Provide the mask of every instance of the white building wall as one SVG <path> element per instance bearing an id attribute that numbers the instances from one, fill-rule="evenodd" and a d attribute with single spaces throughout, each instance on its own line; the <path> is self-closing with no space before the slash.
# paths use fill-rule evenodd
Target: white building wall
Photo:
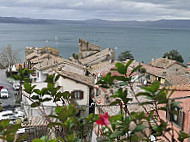
<path id="1" fill-rule="evenodd" d="M 44 82 L 46 80 L 47 74 L 43 74 L 42 71 L 36 70 L 37 79 L 36 82 Z"/>
<path id="2" fill-rule="evenodd" d="M 32 101 L 25 96 L 28 96 L 29 94 L 23 91 L 22 101 L 21 105 L 23 108 L 26 115 L 27 116 L 42 116 L 42 113 L 38 107 L 33 108 L 32 106 L 31 108 Z M 54 114 L 54 111 L 56 107 L 56 104 L 52 101 L 47 101 L 49 102 L 45 102 L 43 103 L 44 109 L 45 110 L 43 110 L 41 106 L 41 110 L 42 110 L 46 112 L 45 113 L 45 114 L 50 115 L 50 114 Z M 45 87 L 47 87 L 47 83 L 34 83 L 31 85 L 36 85 L 35 89 L 40 89 L 40 90 Z"/>
<path id="3" fill-rule="evenodd" d="M 88 86 L 70 79 L 64 78 L 61 76 L 59 79 L 57 84 L 60 86 L 62 86 L 62 91 L 67 91 L 71 92 L 75 90 L 79 90 L 83 91 L 83 99 L 76 100 L 76 102 L 80 105 L 89 105 L 89 93 L 90 91 Z"/>

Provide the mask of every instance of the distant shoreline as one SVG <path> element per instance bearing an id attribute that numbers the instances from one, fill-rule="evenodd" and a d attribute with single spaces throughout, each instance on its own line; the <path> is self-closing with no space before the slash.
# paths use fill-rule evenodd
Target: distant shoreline
<path id="1" fill-rule="evenodd" d="M 111 21 L 98 19 L 84 20 L 61 20 L 43 19 L 37 19 L 25 18 L 7 17 L 0 17 L 0 23 L 21 24 L 61 24 L 77 25 L 96 26 L 115 26 L 124 27 L 141 28 L 160 29 L 182 29 L 186 30 L 190 29 L 190 20 L 166 20 L 148 21 Z"/>

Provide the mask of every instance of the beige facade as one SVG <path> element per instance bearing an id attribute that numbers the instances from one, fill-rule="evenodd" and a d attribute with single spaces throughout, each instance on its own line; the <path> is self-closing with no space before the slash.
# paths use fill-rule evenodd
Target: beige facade
<path id="1" fill-rule="evenodd" d="M 71 92 L 76 91 L 82 91 L 83 93 L 83 98 L 81 99 L 75 99 L 75 102 L 80 106 L 89 106 L 90 92 L 90 87 L 86 85 L 71 79 L 69 79 L 65 77 L 61 76 L 57 82 L 58 85 L 61 86 L 62 86 L 61 89 L 63 91 L 67 91 Z M 87 108 L 85 112 L 82 112 L 81 116 L 82 115 L 86 115 L 90 112 L 89 111 Z"/>

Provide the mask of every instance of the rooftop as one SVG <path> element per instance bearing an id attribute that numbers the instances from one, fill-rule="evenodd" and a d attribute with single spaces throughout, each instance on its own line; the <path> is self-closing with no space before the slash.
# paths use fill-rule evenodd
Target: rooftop
<path id="1" fill-rule="evenodd" d="M 155 60 L 150 63 L 150 65 L 160 68 L 166 69 L 167 68 L 176 63 L 181 65 L 185 67 L 185 65 L 181 63 L 174 60 L 169 59 L 165 58 L 159 58 Z"/>
<path id="2" fill-rule="evenodd" d="M 170 84 L 175 85 L 183 85 L 190 84 L 190 74 L 185 74 L 183 75 L 171 75 L 166 77 L 166 79 Z"/>
<path id="3" fill-rule="evenodd" d="M 80 59 L 79 62 L 84 65 L 88 65 L 88 64 L 93 62 L 99 59 L 102 59 L 100 58 L 107 56 L 108 55 L 112 56 L 111 55 L 110 51 L 111 53 L 111 49 L 107 48 L 103 50 L 102 50 L 99 52 L 90 56 L 83 59 Z"/>
<path id="4" fill-rule="evenodd" d="M 94 87 L 94 78 L 92 77 L 87 76 L 72 72 L 63 70 L 59 71 L 59 70 L 55 68 L 54 70 L 59 74 L 60 74 L 60 75 L 75 81 L 79 82 L 88 86 Z"/>
<path id="5" fill-rule="evenodd" d="M 60 60 L 54 59 L 46 59 L 48 58 L 44 59 L 43 60 L 42 62 L 35 65 L 34 66 L 33 68 L 35 68 L 42 71 L 43 70 L 45 70 L 49 68 L 53 68 L 57 66 L 58 65 L 62 64 L 64 63 Z"/>
<path id="6" fill-rule="evenodd" d="M 51 51 L 58 52 L 59 54 L 60 51 L 54 48 L 50 47 L 43 47 L 36 50 L 41 51 L 45 51 L 50 50 Z"/>
<path id="7" fill-rule="evenodd" d="M 40 55 L 34 52 L 26 56 L 26 60 L 29 60 L 35 57 L 39 57 Z"/>
<path id="8" fill-rule="evenodd" d="M 143 66 L 142 67 L 146 69 L 146 72 L 152 75 L 161 77 L 165 77 L 163 73 L 166 71 L 162 68 L 155 67 L 150 65 L 143 64 Z"/>
<path id="9" fill-rule="evenodd" d="M 48 59 L 52 58 L 56 59 L 57 57 L 48 53 L 46 53 L 42 55 L 31 60 L 31 63 L 35 63 L 42 62 L 44 58 L 50 58 Z"/>
<path id="10" fill-rule="evenodd" d="M 170 90 L 183 91 L 190 91 L 190 84 L 186 84 L 184 85 L 176 85 L 166 87 L 170 89 Z"/>
<path id="11" fill-rule="evenodd" d="M 92 74 L 96 74 L 97 76 L 97 74 L 103 72 L 107 72 L 105 71 L 109 72 L 111 68 L 115 67 L 116 62 L 111 63 L 108 61 L 104 61 L 106 62 L 101 62 L 97 64 L 91 66 L 91 68 L 89 68 L 89 70 Z"/>

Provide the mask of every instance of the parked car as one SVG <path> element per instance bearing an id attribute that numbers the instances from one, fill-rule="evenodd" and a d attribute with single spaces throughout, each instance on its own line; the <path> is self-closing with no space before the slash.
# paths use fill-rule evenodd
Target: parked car
<path id="1" fill-rule="evenodd" d="M 8 110 L 0 112 L 0 120 L 9 119 L 11 115 L 12 117 L 14 114 L 12 110 Z"/>
<path id="2" fill-rule="evenodd" d="M 10 124 L 15 124 L 18 119 L 22 119 L 20 120 L 23 121 L 25 116 L 24 114 L 25 113 L 21 111 L 16 109 L 15 111 L 9 110 L 7 110 L 0 112 L 0 120 L 9 119 L 10 120 Z"/>
<path id="3" fill-rule="evenodd" d="M 14 115 L 18 118 L 24 119 L 25 115 L 24 112 L 23 112 L 19 110 L 15 110 L 14 113 Z"/>
<path id="4" fill-rule="evenodd" d="M 20 84 L 19 82 L 14 82 L 13 85 L 13 89 L 15 90 L 19 90 Z"/>
<path id="5" fill-rule="evenodd" d="M 6 88 L 2 88 L 4 89 L 1 89 L 0 93 L 0 97 L 3 98 L 4 97 L 8 98 L 9 97 L 8 90 Z"/>

